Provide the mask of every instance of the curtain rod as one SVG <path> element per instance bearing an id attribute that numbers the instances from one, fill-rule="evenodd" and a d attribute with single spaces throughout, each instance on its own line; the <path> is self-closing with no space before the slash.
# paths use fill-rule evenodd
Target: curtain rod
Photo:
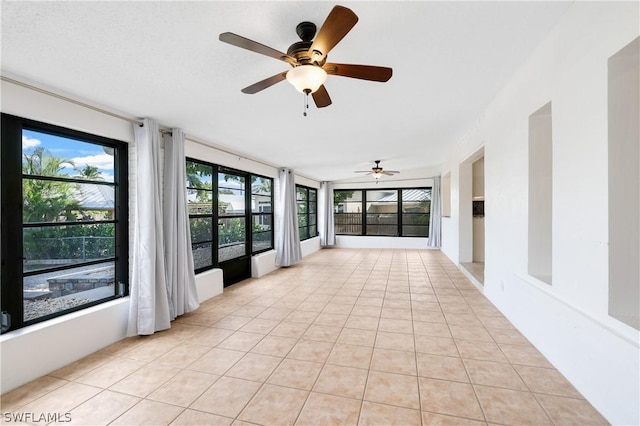
<path id="1" fill-rule="evenodd" d="M 138 119 L 115 113 L 63 95 L 8 77 L 0 75 L 0 80 L 37 92 L 98 112 L 125 121 L 142 126 L 143 122 Z M 281 167 L 276 165 L 259 160 L 234 152 L 225 149 L 214 144 L 197 139 L 189 135 L 185 135 L 185 139 L 203 146 L 215 149 L 230 155 L 238 157 L 240 159 L 245 159 L 260 164 L 277 169 Z M 160 132 L 164 134 L 171 134 L 171 129 L 165 126 L 160 126 Z M 303 175 L 294 171 L 294 174 L 310 180 L 316 181 L 316 179 Z"/>
<path id="2" fill-rule="evenodd" d="M 227 150 L 226 149 L 211 143 L 200 140 L 189 135 L 185 135 L 185 139 L 195 143 L 197 143 L 206 147 L 215 149 L 217 150 L 236 157 L 247 160 L 270 167 L 277 169 L 283 168 L 279 166 L 269 163 L 241 154 Z M 294 170 L 294 175 L 296 175 L 310 180 L 322 182 L 314 178 L 309 177 L 299 173 Z M 160 129 L 161 134 L 173 135 L 170 129 L 166 127 Z"/>
<path id="3" fill-rule="evenodd" d="M 142 126 L 143 122 L 137 119 L 112 112 L 89 104 L 36 86 L 5 76 L 0 76 L 1 80 L 30 90 L 74 104 L 118 119 Z M 270 167 L 278 169 L 278 166 L 254 159 L 247 156 L 232 152 L 218 146 L 196 139 L 189 135 L 185 135 L 185 139 L 207 147 L 216 149 L 230 155 L 236 156 L 241 159 L 245 159 Z M 160 133 L 167 134 L 171 134 L 171 130 L 165 126 L 161 126 Z"/>
<path id="4" fill-rule="evenodd" d="M 206 147 L 215 149 L 225 153 L 239 158 L 240 159 L 244 159 L 267 166 L 272 167 L 278 169 L 279 167 L 272 164 L 268 163 L 240 154 L 236 152 L 229 151 L 221 147 L 215 145 L 195 138 L 189 135 L 185 135 L 185 139 L 195 143 L 197 143 Z M 170 129 L 163 126 L 160 130 L 161 134 L 172 135 L 172 131 Z"/>
<path id="5" fill-rule="evenodd" d="M 11 78 L 4 76 L 0 76 L 0 80 L 38 92 L 88 109 L 126 121 L 140 126 L 144 123 L 138 119 L 137 119 L 112 112 L 66 96 Z M 265 165 L 271 167 L 278 168 L 280 167 L 250 158 L 203 141 L 195 139 L 189 135 L 185 135 L 185 139 L 226 153 L 235 156 Z M 160 132 L 164 134 L 171 134 L 170 128 L 160 125 Z"/>
<path id="6" fill-rule="evenodd" d="M 84 107 L 101 113 L 107 115 L 135 124 L 142 125 L 140 120 L 118 114 L 112 112 L 89 104 L 75 99 L 46 90 L 5 76 L 0 76 L 2 80 L 40 93 Z"/>

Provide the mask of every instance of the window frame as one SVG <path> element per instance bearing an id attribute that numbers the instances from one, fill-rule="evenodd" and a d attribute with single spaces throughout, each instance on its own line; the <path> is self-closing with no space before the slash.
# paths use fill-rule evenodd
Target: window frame
<path id="1" fill-rule="evenodd" d="M 221 219 L 231 219 L 244 218 L 245 222 L 250 226 L 245 226 L 244 233 L 244 253 L 241 257 L 252 256 L 252 233 L 249 229 L 251 225 L 252 216 L 250 212 L 250 190 L 247 189 L 247 182 L 251 182 L 251 175 L 247 172 L 241 171 L 218 165 L 215 169 L 214 175 L 215 179 L 214 187 L 215 189 L 214 193 L 216 205 L 214 213 L 216 216 L 212 230 L 216 233 L 215 237 L 217 242 L 216 247 L 217 257 L 214 259 L 217 265 L 235 259 L 234 257 L 220 261 L 220 236 L 219 232 Z M 220 176 L 221 174 L 239 177 L 244 179 L 243 185 L 243 189 L 239 190 L 223 187 L 223 189 L 234 191 L 241 191 L 244 199 L 244 214 L 222 213 L 220 209 Z"/>
<path id="2" fill-rule="evenodd" d="M 429 225 L 415 225 L 427 228 L 427 235 L 423 236 L 409 235 L 405 235 L 404 228 L 403 217 L 408 214 L 411 215 L 418 215 L 417 213 L 403 212 L 403 191 L 418 190 L 427 190 L 432 191 L 432 187 L 403 187 L 401 188 L 369 188 L 347 189 L 335 189 L 333 202 L 334 220 L 336 224 L 336 235 L 353 236 L 378 236 L 391 237 L 414 238 L 428 238 L 430 233 L 430 229 Z M 366 216 L 371 214 L 367 212 L 367 204 L 376 201 L 367 201 L 367 193 L 374 191 L 397 191 L 396 212 L 392 213 L 397 217 L 396 230 L 395 235 L 367 234 L 368 221 Z M 360 206 L 360 210 L 358 214 L 360 218 L 360 233 L 342 233 L 338 232 L 338 221 L 335 216 L 337 214 L 344 214 L 338 212 L 338 206 L 342 203 L 352 203 Z M 336 203 L 335 198 L 336 194 L 342 192 L 360 193 L 360 200 L 352 201 L 343 201 L 340 203 Z M 428 214 L 430 220 L 431 210 L 431 203 Z M 351 198 L 354 198 L 352 194 Z"/>
<path id="3" fill-rule="evenodd" d="M 253 193 L 253 178 L 265 179 L 269 180 L 271 189 L 270 194 L 270 212 L 261 211 L 255 212 L 251 208 L 251 256 L 274 249 L 274 225 L 275 227 L 274 218 L 274 179 L 266 176 L 250 173 L 250 179 L 249 187 L 250 185 L 249 195 L 251 199 L 254 195 L 263 196 L 263 194 Z M 253 250 L 254 240 L 254 235 L 258 233 L 253 232 L 254 220 L 256 217 L 260 217 L 261 221 L 265 218 L 270 218 L 271 229 L 270 232 L 270 243 L 268 247 L 258 250 Z M 259 233 L 264 233 L 267 231 L 263 231 Z"/>
<path id="4" fill-rule="evenodd" d="M 363 190 L 364 208 L 361 210 L 364 212 L 363 217 L 364 222 L 363 229 L 363 234 L 366 236 L 377 236 L 394 237 L 401 236 L 402 222 L 402 218 L 400 213 L 402 210 L 402 193 L 401 189 L 379 189 L 367 189 Z M 368 196 L 369 193 L 378 192 L 383 192 L 386 191 L 395 191 L 396 202 L 376 200 L 371 199 Z M 393 216 L 395 219 L 395 223 L 391 224 L 377 223 L 372 223 L 371 216 Z M 379 206 L 394 206 L 395 210 L 392 212 L 373 212 L 369 211 L 374 203 L 380 203 Z M 395 224 L 395 230 L 392 234 L 386 233 L 369 233 L 375 225 L 378 229 L 387 227 L 390 228 Z"/>
<path id="5" fill-rule="evenodd" d="M 189 220 L 196 218 L 210 218 L 212 223 L 210 239 L 196 244 L 206 243 L 211 242 L 211 261 L 208 265 L 198 268 L 194 266 L 195 274 L 199 273 L 212 269 L 220 267 L 219 254 L 218 221 L 223 218 L 243 217 L 249 219 L 249 226 L 246 227 L 245 234 L 248 256 L 252 256 L 274 249 L 274 215 L 273 211 L 274 199 L 274 178 L 258 174 L 235 169 L 186 156 L 185 161 L 194 163 L 211 168 L 212 185 L 211 194 L 212 205 L 210 214 L 188 214 Z M 219 195 L 218 174 L 221 173 L 240 176 L 245 178 L 244 188 L 245 206 L 245 215 L 230 215 L 220 214 L 218 202 Z M 252 206 L 251 201 L 252 195 L 265 195 L 253 193 L 253 177 L 269 180 L 271 184 L 270 203 L 271 201 L 271 212 L 254 212 Z M 270 217 L 271 221 L 271 226 L 269 246 L 259 250 L 253 250 L 254 235 L 253 228 L 254 218 L 258 216 L 263 217 Z M 200 188 L 187 186 L 187 191 L 192 190 L 201 190 Z M 194 243 L 191 242 L 192 251 Z"/>
<path id="6" fill-rule="evenodd" d="M 193 232 L 191 232 L 191 219 L 211 219 L 211 231 L 209 239 L 197 242 L 196 244 L 211 244 L 211 255 L 209 264 L 201 268 L 196 267 L 194 261 L 194 270 L 196 274 L 216 267 L 217 263 L 215 261 L 218 257 L 217 253 L 218 245 L 216 228 L 217 230 L 217 217 L 216 213 L 218 208 L 217 197 L 217 181 L 216 183 L 217 171 L 215 165 L 205 162 L 187 157 L 185 160 L 185 167 L 187 162 L 190 162 L 211 168 L 211 179 L 212 185 L 211 189 L 207 189 L 196 187 L 186 186 L 187 193 L 191 190 L 208 191 L 211 195 L 211 213 L 190 214 L 189 209 L 187 205 L 187 212 L 190 228 L 191 248 L 193 253 L 194 242 L 193 244 Z"/>
<path id="7" fill-rule="evenodd" d="M 306 225 L 301 227 L 298 218 L 299 241 L 304 241 L 318 236 L 318 207 L 317 209 L 318 201 L 318 189 L 302 185 L 296 184 L 296 212 L 299 217 L 298 204 L 299 201 L 305 201 L 305 220 Z M 312 225 L 315 226 L 315 234 L 311 236 L 310 228 L 311 230 L 311 216 L 315 214 L 315 223 Z M 299 189 L 303 190 L 306 194 L 305 200 L 298 200 L 298 191 Z M 302 229 L 306 229 L 305 238 L 303 238 L 303 234 L 299 231 Z M 311 200 L 310 194 L 315 192 L 315 200 Z M 312 212 L 311 205 L 315 206 L 315 208 Z"/>
<path id="8" fill-rule="evenodd" d="M 129 294 L 129 255 L 128 204 L 128 144 L 125 142 L 13 115 L 2 113 L 1 157 L 2 173 L 0 195 L 2 207 L 1 241 L 0 252 L 2 259 L 1 275 L 4 285 L 0 285 L 0 294 L 2 298 L 2 311 L 11 315 L 11 324 L 3 333 L 12 331 L 95 306 Z M 112 186 L 114 190 L 114 218 L 107 220 L 56 222 L 23 222 L 23 180 L 30 175 L 23 174 L 22 165 L 22 136 L 24 130 L 28 130 L 114 149 L 114 175 L 113 182 L 107 182 L 75 178 L 35 177 L 35 179 L 56 182 Z M 76 306 L 27 320 L 24 319 L 24 277 L 75 269 L 80 266 L 98 265 L 107 262 L 114 262 L 114 294 Z M 24 252 L 23 233 L 26 228 L 50 228 L 64 226 L 79 226 L 103 223 L 112 223 L 114 227 L 114 252 L 112 257 L 40 269 L 36 271 L 24 271 Z M 5 283 L 20 283 L 9 285 Z"/>

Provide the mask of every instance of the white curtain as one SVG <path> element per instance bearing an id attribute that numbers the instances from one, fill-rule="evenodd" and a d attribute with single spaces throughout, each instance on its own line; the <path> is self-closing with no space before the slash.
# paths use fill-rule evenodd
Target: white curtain
<path id="1" fill-rule="evenodd" d="M 180 129 L 172 129 L 172 136 L 165 135 L 163 194 L 163 204 L 164 234 L 167 286 L 169 301 L 170 320 L 197 309 L 199 305 L 196 287 L 189 221 L 187 210 L 186 173 L 184 146 L 185 140 L 184 132 Z"/>
<path id="2" fill-rule="evenodd" d="M 295 182 L 293 171 L 288 169 L 280 169 L 279 174 L 279 190 L 277 208 L 280 212 L 278 219 L 276 231 L 275 242 L 276 254 L 275 265 L 279 267 L 290 266 L 294 264 L 302 258 L 298 226 Z"/>
<path id="3" fill-rule="evenodd" d="M 441 246 L 441 177 L 437 176 L 433 178 L 433 182 L 431 196 L 431 207 L 429 231 L 428 246 L 438 248 Z"/>
<path id="4" fill-rule="evenodd" d="M 142 127 L 134 123 L 136 167 L 135 193 L 136 199 L 135 203 L 134 222 L 135 226 L 134 239 L 130 310 L 128 329 L 128 335 L 149 335 L 157 331 L 170 328 L 170 315 L 165 273 L 164 248 L 162 233 L 163 225 L 161 203 L 161 162 L 159 124 L 154 120 L 144 119 Z"/>
<path id="5" fill-rule="evenodd" d="M 333 182 L 321 182 L 319 198 L 319 213 L 318 220 L 320 228 L 320 242 L 322 247 L 330 247 L 335 246 L 336 242 L 333 209 Z"/>

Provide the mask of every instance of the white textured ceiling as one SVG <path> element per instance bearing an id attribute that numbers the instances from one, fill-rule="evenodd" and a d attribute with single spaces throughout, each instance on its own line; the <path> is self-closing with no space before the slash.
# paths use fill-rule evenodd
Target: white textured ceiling
<path id="1" fill-rule="evenodd" d="M 242 88 L 289 68 L 285 63 L 220 42 L 217 35 L 228 30 L 284 52 L 297 38 L 295 26 L 306 19 L 320 27 L 335 2 L 87 2 L 65 1 L 42 2 L 2 1 L 2 73 L 29 79 L 134 116 L 157 118 L 163 125 L 182 128 L 190 135 L 274 165 L 290 167 L 306 176 L 319 180 L 353 179 L 355 170 L 368 169 L 374 160 L 382 160 L 382 166 L 403 172 L 397 178 L 420 175 L 419 169 L 435 168 L 468 130 L 497 93 L 559 19 L 569 2 L 340 2 L 358 14 L 359 22 L 329 54 L 329 62 L 392 66 L 394 76 L 385 84 L 331 76 L 325 85 L 334 104 L 321 110 L 312 105 L 308 117 L 303 117 L 303 96 L 285 81 L 252 96 L 239 92 Z"/>

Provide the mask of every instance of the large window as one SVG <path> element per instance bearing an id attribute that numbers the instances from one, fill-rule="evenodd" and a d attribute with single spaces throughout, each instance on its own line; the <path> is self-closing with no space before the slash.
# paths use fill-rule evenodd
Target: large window
<path id="1" fill-rule="evenodd" d="M 195 271 L 200 272 L 212 268 L 223 262 L 246 255 L 250 247 L 250 253 L 255 254 L 273 248 L 273 196 L 272 191 L 273 179 L 244 172 L 230 169 L 188 158 L 186 162 L 187 178 L 188 206 Z"/>
<path id="2" fill-rule="evenodd" d="M 299 233 L 300 240 L 304 240 L 318 236 L 317 227 L 317 190 L 296 184 L 296 191 L 297 209 Z"/>
<path id="3" fill-rule="evenodd" d="M 3 332 L 36 323 L 109 300 L 126 294 L 128 278 L 127 181 L 127 145 L 122 142 L 7 115 L 2 115 L 2 310 L 10 317 L 3 327 Z"/>
<path id="4" fill-rule="evenodd" d="M 334 219 L 336 234 L 344 235 L 389 236 L 412 237 L 428 237 L 429 233 L 430 206 L 431 202 L 431 188 L 401 188 L 403 189 L 361 190 L 334 190 Z"/>

